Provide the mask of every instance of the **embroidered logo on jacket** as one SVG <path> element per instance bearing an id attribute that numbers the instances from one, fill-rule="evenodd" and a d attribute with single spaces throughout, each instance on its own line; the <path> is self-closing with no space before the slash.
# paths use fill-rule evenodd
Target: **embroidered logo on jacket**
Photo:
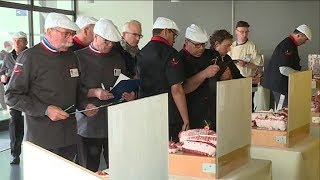
<path id="1" fill-rule="evenodd" d="M 14 74 L 19 75 L 21 74 L 23 70 L 22 66 L 24 65 L 20 63 L 16 63 L 14 67 L 13 72 Z"/>
<path id="2" fill-rule="evenodd" d="M 173 58 L 170 62 L 170 63 L 173 67 L 179 64 L 179 61 L 178 61 Z"/>
<path id="3" fill-rule="evenodd" d="M 293 52 L 289 50 L 286 50 L 285 53 L 286 56 L 288 56 L 292 55 Z"/>

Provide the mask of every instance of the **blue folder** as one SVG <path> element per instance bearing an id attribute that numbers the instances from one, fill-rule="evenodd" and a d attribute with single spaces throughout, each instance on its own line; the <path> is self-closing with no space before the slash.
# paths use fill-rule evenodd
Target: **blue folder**
<path id="1" fill-rule="evenodd" d="M 114 96 L 114 99 L 112 100 L 117 100 L 122 98 L 122 94 L 125 92 L 131 92 L 137 90 L 139 88 L 141 81 L 140 79 L 129 79 L 127 80 L 121 80 L 116 86 L 112 88 L 111 92 Z"/>

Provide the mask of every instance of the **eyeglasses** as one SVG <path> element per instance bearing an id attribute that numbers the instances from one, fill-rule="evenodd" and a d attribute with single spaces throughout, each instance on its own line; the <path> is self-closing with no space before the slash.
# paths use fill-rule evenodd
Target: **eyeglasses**
<path id="1" fill-rule="evenodd" d="M 168 30 L 170 31 L 174 34 L 174 38 L 175 40 L 178 36 L 178 34 L 176 32 L 171 29 Z"/>
<path id="2" fill-rule="evenodd" d="M 71 32 L 69 31 L 65 32 L 61 31 L 56 28 L 54 28 L 54 30 L 62 34 L 65 39 L 70 38 L 68 37 L 73 37 L 75 34 L 75 32 Z"/>
<path id="3" fill-rule="evenodd" d="M 247 34 L 251 31 L 243 31 L 237 30 L 239 33 L 244 34 L 244 33 Z"/>
<path id="4" fill-rule="evenodd" d="M 104 37 L 102 37 L 98 35 L 97 36 L 101 38 L 99 39 L 102 39 L 105 44 L 108 45 L 114 45 L 114 42 L 108 40 L 103 38 Z"/>
<path id="5" fill-rule="evenodd" d="M 143 35 L 141 34 L 129 32 L 124 32 L 130 34 L 136 37 L 139 37 L 139 39 L 143 38 Z"/>
<path id="6" fill-rule="evenodd" d="M 111 41 L 107 40 L 104 40 L 104 43 L 107 45 L 114 45 L 115 43 Z"/>
<path id="7" fill-rule="evenodd" d="M 191 43 L 197 48 L 203 47 L 204 49 L 206 47 L 207 43 L 197 43 L 192 41 L 188 39 L 186 40 L 189 41 Z"/>

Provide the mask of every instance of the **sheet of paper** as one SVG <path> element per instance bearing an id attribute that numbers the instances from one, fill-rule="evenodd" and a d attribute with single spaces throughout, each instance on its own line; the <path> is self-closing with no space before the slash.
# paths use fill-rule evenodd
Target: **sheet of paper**
<path id="1" fill-rule="evenodd" d="M 113 87 L 114 87 L 122 80 L 126 80 L 130 79 L 130 78 L 121 73 L 115 83 Z"/>

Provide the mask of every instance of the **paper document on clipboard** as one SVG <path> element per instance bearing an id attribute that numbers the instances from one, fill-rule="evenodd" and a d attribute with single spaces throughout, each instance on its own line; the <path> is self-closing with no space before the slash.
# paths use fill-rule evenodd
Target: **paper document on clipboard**
<path id="1" fill-rule="evenodd" d="M 120 81 L 125 80 L 129 80 L 130 78 L 121 73 L 115 83 L 113 87 L 114 88 Z"/>
<path id="2" fill-rule="evenodd" d="M 139 88 L 140 84 L 141 81 L 138 79 L 131 79 L 126 76 L 122 74 L 121 73 L 117 80 L 111 91 L 115 98 L 114 98 L 115 100 L 120 99 L 122 98 L 122 94 L 125 92 L 131 92 L 137 90 Z"/>

